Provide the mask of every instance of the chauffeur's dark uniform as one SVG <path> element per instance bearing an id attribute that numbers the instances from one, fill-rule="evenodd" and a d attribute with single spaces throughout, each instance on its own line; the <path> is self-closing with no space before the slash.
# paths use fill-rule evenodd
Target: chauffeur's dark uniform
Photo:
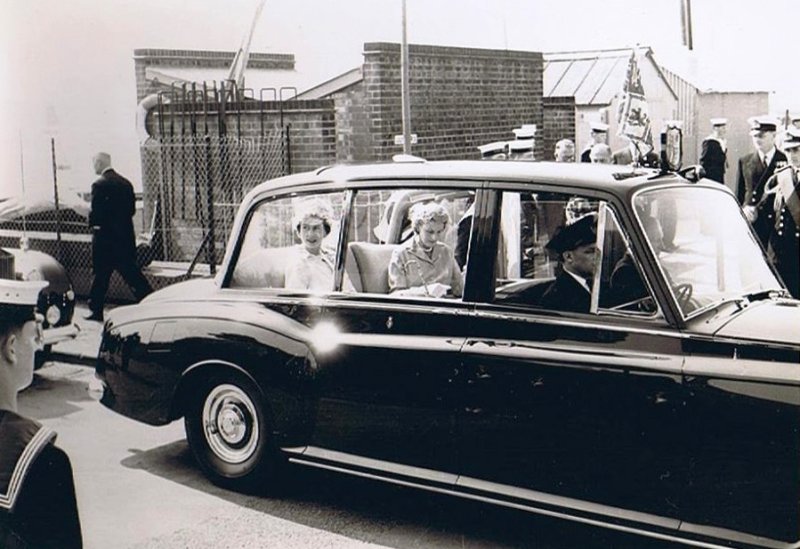
<path id="1" fill-rule="evenodd" d="M 9 411 L 0 410 L 0 549 L 30 548 L 70 549 L 83 547 L 71 466 L 68 456 L 54 445 L 55 433 L 36 422 Z"/>
<path id="2" fill-rule="evenodd" d="M 772 196 L 767 196 L 763 210 L 775 207 L 775 223 L 769 237 L 768 255 L 794 297 L 800 299 L 800 198 L 798 194 L 800 187 L 797 171 L 790 165 L 774 174 L 775 181 L 768 182 L 768 187 L 781 182 L 790 183 L 794 189 L 794 193 L 786 199 L 779 194 Z"/>
<path id="3" fill-rule="evenodd" d="M 706 177 L 721 183 L 725 183 L 724 178 L 727 161 L 726 156 L 727 152 L 722 146 L 721 142 L 713 136 L 708 136 L 702 143 L 700 162 L 706 173 Z"/>
<path id="4" fill-rule="evenodd" d="M 135 212 L 135 197 L 132 184 L 112 169 L 108 169 L 92 184 L 92 198 L 89 225 L 93 227 L 92 254 L 94 278 L 90 292 L 89 306 L 93 314 L 102 315 L 105 296 L 113 270 L 117 270 L 132 290 L 137 301 L 152 292 L 152 288 L 136 264 L 135 236 L 132 217 Z"/>
<path id="5" fill-rule="evenodd" d="M 757 207 L 757 218 L 753 223 L 753 227 L 765 249 L 768 244 L 769 235 L 774 224 L 774 211 L 772 205 L 762 200 L 766 183 L 774 173 L 779 163 L 788 161 L 784 153 L 776 149 L 768 167 L 764 165 L 759 154 L 755 152 L 742 156 L 738 163 L 737 188 L 737 197 L 742 206 L 752 205 Z"/>
<path id="6" fill-rule="evenodd" d="M 542 296 L 539 304 L 543 307 L 549 309 L 587 313 L 590 311 L 591 303 L 591 295 L 573 276 L 566 272 L 562 271 Z"/>

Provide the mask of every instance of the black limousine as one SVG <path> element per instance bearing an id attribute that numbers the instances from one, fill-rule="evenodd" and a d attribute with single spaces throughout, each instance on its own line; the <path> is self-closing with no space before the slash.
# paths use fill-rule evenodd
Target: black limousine
<path id="1" fill-rule="evenodd" d="M 406 157 L 403 162 L 326 168 L 269 181 L 250 191 L 240 206 L 218 277 L 189 281 L 160 290 L 137 305 L 117 308 L 108 316 L 95 369 L 103 388 L 102 403 L 114 412 L 159 426 L 183 417 L 189 444 L 201 468 L 214 482 L 237 490 L 268 482 L 287 462 L 342 472 L 703 547 L 800 547 L 800 301 L 791 299 L 729 190 L 715 182 L 670 171 L 605 165 L 475 161 L 432 162 Z"/>

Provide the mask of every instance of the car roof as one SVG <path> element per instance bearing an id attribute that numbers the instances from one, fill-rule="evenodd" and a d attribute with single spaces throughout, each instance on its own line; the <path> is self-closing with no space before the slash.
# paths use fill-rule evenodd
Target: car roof
<path id="1" fill-rule="evenodd" d="M 349 183 L 361 181 L 400 180 L 451 180 L 547 183 L 591 190 L 603 190 L 622 196 L 649 184 L 658 183 L 689 183 L 685 179 L 674 173 L 659 177 L 659 170 L 648 168 L 634 168 L 630 166 L 570 163 L 516 161 L 459 160 L 453 161 L 427 161 L 410 156 L 409 160 L 382 163 L 327 166 L 313 171 L 282 177 L 265 182 L 253 189 L 250 195 L 259 195 L 267 192 L 271 193 L 290 187 L 296 191 L 302 191 L 302 187 L 328 183 L 333 183 L 342 188 L 347 188 Z"/>

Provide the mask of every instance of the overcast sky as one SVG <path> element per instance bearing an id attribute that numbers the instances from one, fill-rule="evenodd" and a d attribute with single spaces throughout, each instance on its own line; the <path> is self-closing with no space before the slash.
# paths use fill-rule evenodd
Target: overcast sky
<path id="1" fill-rule="evenodd" d="M 3 114 L 0 132 L 0 196 L 20 186 L 20 143 L 24 157 L 24 179 L 28 188 L 52 186 L 49 137 L 55 137 L 58 162 L 70 167 L 59 172 L 59 184 L 87 191 L 93 178 L 90 165 L 92 151 L 104 149 L 112 153 L 118 170 L 136 179 L 139 173 L 135 120 L 136 103 L 133 54 L 135 48 L 163 48 L 235 50 L 249 28 L 258 0 L 0 0 L 0 110 Z M 695 50 L 691 55 L 681 44 L 679 0 L 407 0 L 409 43 L 536 51 L 558 51 L 650 45 L 659 60 L 703 89 L 774 91 L 771 111 L 800 110 L 800 93 L 792 93 L 800 84 L 800 77 L 783 68 L 788 54 L 799 50 L 795 24 L 800 21 L 800 0 L 692 0 Z M 268 0 L 256 28 L 251 52 L 294 53 L 297 70 L 320 82 L 361 64 L 363 42 L 401 40 L 401 0 Z"/>

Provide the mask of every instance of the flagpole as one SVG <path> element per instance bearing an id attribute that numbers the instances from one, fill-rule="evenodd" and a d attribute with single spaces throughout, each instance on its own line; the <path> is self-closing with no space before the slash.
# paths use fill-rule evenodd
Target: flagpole
<path id="1" fill-rule="evenodd" d="M 409 51 L 407 39 L 406 0 L 402 0 L 402 33 L 401 56 L 401 98 L 402 118 L 403 140 L 403 154 L 411 154 L 411 132 L 410 109 L 409 86 L 409 72 L 408 61 Z"/>

